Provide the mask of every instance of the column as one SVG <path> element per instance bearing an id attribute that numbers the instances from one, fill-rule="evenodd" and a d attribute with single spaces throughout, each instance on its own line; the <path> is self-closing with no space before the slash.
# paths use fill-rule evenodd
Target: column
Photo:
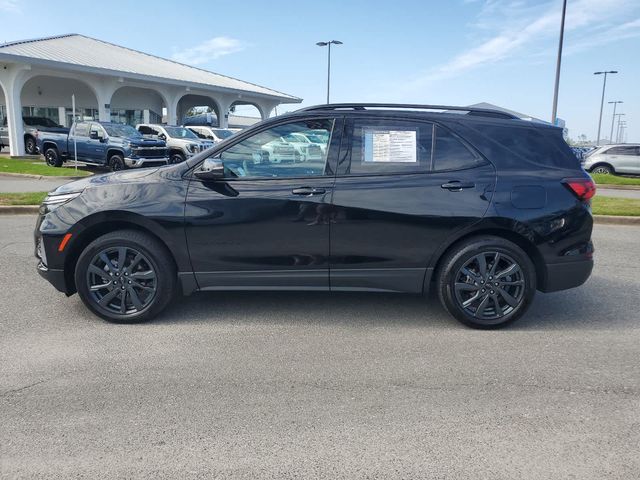
<path id="1" fill-rule="evenodd" d="M 66 108 L 67 107 L 58 107 L 59 124 L 60 123 L 64 128 L 69 127 L 69 125 L 67 125 Z"/>

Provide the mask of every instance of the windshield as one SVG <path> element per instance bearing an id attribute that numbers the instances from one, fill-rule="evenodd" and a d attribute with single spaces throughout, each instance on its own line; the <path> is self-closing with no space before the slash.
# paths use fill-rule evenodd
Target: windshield
<path id="1" fill-rule="evenodd" d="M 216 135 L 218 138 L 225 139 L 230 137 L 235 133 L 231 131 L 223 129 L 212 129 L 212 130 Z"/>
<path id="2" fill-rule="evenodd" d="M 134 137 L 136 138 L 141 137 L 141 134 L 131 126 L 127 125 L 109 124 L 111 125 L 103 125 L 104 128 L 109 136 L 118 137 Z"/>
<path id="3" fill-rule="evenodd" d="M 186 128 L 180 127 L 164 127 L 168 135 L 173 138 L 196 139 L 197 137 L 194 133 Z"/>

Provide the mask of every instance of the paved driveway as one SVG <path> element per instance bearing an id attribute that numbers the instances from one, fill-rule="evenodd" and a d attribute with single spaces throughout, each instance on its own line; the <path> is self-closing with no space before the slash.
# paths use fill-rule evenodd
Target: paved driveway
<path id="1" fill-rule="evenodd" d="M 538 296 L 527 317 L 507 330 L 491 332 L 469 330 L 448 317 L 438 305 L 413 296 L 372 294 L 242 293 L 198 294 L 178 302 L 156 322 L 143 325 L 111 325 L 91 316 L 76 297 L 65 298 L 36 275 L 31 236 L 33 217 L 0 217 L 0 471 L 4 478 L 333 478 L 606 479 L 640 479 L 640 314 L 638 308 L 640 249 L 640 228 L 602 225 L 596 228 L 597 266 L 591 280 L 578 290 Z"/>

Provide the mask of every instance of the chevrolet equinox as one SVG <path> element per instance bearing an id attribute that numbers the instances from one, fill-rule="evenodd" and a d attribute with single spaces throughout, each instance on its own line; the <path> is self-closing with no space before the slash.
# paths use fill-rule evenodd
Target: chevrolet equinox
<path id="1" fill-rule="evenodd" d="M 138 322 L 153 318 L 167 306 L 177 292 L 241 290 L 298 290 L 426 293 L 434 288 L 445 310 L 464 324 L 478 328 L 499 328 L 523 315 L 533 300 L 536 291 L 549 292 L 577 287 L 587 281 L 593 266 L 591 198 L 596 188 L 555 126 L 525 121 L 502 111 L 434 105 L 334 104 L 307 108 L 268 119 L 176 165 L 111 173 L 71 182 L 49 193 L 42 205 L 34 234 L 39 273 L 67 296 L 77 293 L 89 310 L 112 322 Z"/>

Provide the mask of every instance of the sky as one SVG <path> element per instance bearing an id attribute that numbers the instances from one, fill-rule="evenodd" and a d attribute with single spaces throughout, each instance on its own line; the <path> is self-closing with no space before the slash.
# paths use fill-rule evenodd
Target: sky
<path id="1" fill-rule="evenodd" d="M 321 2 L 273 0 L 235 0 L 130 2 L 115 0 L 106 2 L 31 0 L 0 0 L 0 42 L 71 33 L 79 33 L 254 83 L 303 98 L 303 106 L 326 102 L 327 49 L 316 46 L 317 41 L 340 40 L 343 44 L 332 48 L 331 102 L 394 102 L 463 105 L 487 102 L 547 120 L 551 117 L 562 0 L 325 0 Z M 616 69 L 619 73 L 608 77 L 601 137 L 609 137 L 613 110 L 607 101 L 622 100 L 616 112 L 625 114 L 627 142 L 640 142 L 640 0 L 568 0 L 557 116 L 565 120 L 571 139 L 584 135 L 596 139 L 603 78 L 592 72 Z M 293 110 L 299 105 L 284 105 L 277 112 Z"/>

